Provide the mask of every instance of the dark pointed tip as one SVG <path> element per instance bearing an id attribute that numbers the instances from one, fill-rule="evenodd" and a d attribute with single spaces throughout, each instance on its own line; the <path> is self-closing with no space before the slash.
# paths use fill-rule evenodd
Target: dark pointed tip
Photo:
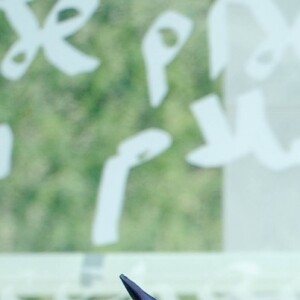
<path id="1" fill-rule="evenodd" d="M 156 299 L 148 294 L 144 291 L 136 284 L 123 274 L 121 274 L 120 277 L 121 280 L 127 290 L 129 294 L 133 300 L 156 300 Z"/>

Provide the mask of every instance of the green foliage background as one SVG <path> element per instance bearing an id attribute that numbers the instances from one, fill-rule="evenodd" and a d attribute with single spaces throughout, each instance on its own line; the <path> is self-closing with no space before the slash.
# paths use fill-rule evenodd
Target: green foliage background
<path id="1" fill-rule="evenodd" d="M 41 50 L 23 78 L 14 82 L 1 77 L 0 123 L 8 121 L 14 133 L 13 169 L 11 175 L 0 182 L 0 251 L 7 251 L 213 251 L 221 249 L 221 210 L 220 205 L 221 175 L 219 169 L 199 169 L 188 164 L 184 158 L 187 153 L 202 144 L 203 140 L 189 107 L 190 103 L 214 91 L 217 85 L 208 79 L 208 56 L 206 30 L 206 18 L 212 0 L 102 0 L 99 8 L 87 25 L 67 40 L 86 53 L 101 59 L 101 66 L 94 72 L 72 77 L 65 75 L 49 63 Z M 129 178 L 120 233 L 120 243 L 107 247 L 94 247 L 90 238 L 98 185 L 105 160 L 114 154 L 119 142 L 149 127 L 161 128 L 170 133 L 174 140 L 173 147 L 159 157 L 134 169 Z M 145 67 L 141 51 L 141 42 L 147 30 L 157 17 L 167 10 L 176 10 L 194 21 L 194 32 L 175 60 L 168 68 L 170 91 L 162 105 L 157 108 L 150 108 L 147 90 Z M 18 38 L 9 25 L 2 11 L 0 17 L 1 34 L 0 59 L 4 56 L 10 46 Z M 50 0 L 34 0 L 30 4 L 41 24 L 56 1 Z M 166 43 L 174 43 L 174 37 L 171 32 L 163 32 Z"/>

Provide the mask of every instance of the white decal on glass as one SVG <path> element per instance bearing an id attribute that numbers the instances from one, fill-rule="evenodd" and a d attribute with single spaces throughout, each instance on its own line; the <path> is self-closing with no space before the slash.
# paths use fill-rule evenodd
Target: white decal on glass
<path id="1" fill-rule="evenodd" d="M 257 46 L 247 62 L 245 68 L 246 72 L 253 78 L 258 80 L 262 80 L 270 76 L 282 58 L 284 51 L 289 47 L 293 48 L 299 60 L 300 58 L 300 44 L 299 40 L 300 28 L 300 16 L 297 17 L 294 24 L 290 25 L 284 17 L 279 9 L 272 0 L 219 0 L 213 6 L 208 17 L 210 60 L 210 75 L 213 80 L 222 72 L 227 65 L 229 57 L 229 44 L 227 6 L 230 4 L 237 4 L 242 5 L 248 8 L 259 25 L 264 32 L 266 36 L 263 42 Z M 269 59 L 263 59 L 264 57 Z"/>
<path id="2" fill-rule="evenodd" d="M 148 129 L 122 142 L 118 148 L 118 154 L 108 159 L 105 164 L 97 197 L 97 204 L 95 217 L 93 226 L 92 239 L 93 243 L 97 245 L 103 245 L 113 243 L 118 240 L 118 234 L 119 224 L 127 181 L 131 168 L 138 166 L 154 158 L 164 152 L 171 146 L 172 140 L 171 136 L 163 130 L 157 129 Z"/>
<path id="3" fill-rule="evenodd" d="M 87 0 L 83 1 L 65 0 L 61 0 L 56 3 L 46 19 L 43 28 L 39 27 L 38 20 L 25 0 L 0 0 L 0 9 L 3 10 L 10 24 L 18 35 L 18 39 L 10 48 L 4 58 L 1 67 L 1 71 L 4 76 L 11 80 L 16 80 L 22 77 L 25 73 L 35 57 L 40 47 L 43 48 L 46 58 L 61 71 L 69 75 L 74 75 L 95 70 L 99 66 L 100 61 L 83 53 L 67 42 L 65 39 L 80 30 L 95 11 L 99 4 L 99 0 Z M 76 15 L 65 20 L 59 21 L 60 14 L 70 9 L 76 11 Z"/>
<path id="4" fill-rule="evenodd" d="M 191 109 L 203 134 L 207 144 L 189 153 L 186 158 L 190 164 L 201 167 L 220 167 L 232 162 L 248 154 L 252 154 L 265 166 L 272 170 L 277 171 L 283 170 L 300 163 L 300 141 L 296 140 L 292 143 L 290 151 L 285 151 L 274 134 L 269 124 L 265 114 L 264 97 L 260 90 L 254 90 L 238 98 L 237 102 L 236 121 L 236 127 L 234 132 L 230 127 L 224 112 L 221 107 L 220 102 L 217 96 L 213 95 L 208 96 L 195 102 L 191 105 Z"/>
<path id="5" fill-rule="evenodd" d="M 6 124 L 1 124 L 0 127 L 0 179 L 2 179 L 6 177 L 10 174 L 11 168 L 11 158 L 13 143 L 13 134 L 10 127 Z"/>
<path id="6" fill-rule="evenodd" d="M 156 107 L 160 105 L 168 91 L 168 85 L 167 81 L 166 68 L 175 58 L 191 34 L 193 27 L 193 22 L 186 17 L 176 12 L 168 11 L 158 17 L 158 18 L 151 27 L 146 34 L 143 41 L 142 47 L 147 73 L 148 87 L 150 98 L 150 103 L 152 107 Z M 168 46 L 164 41 L 162 31 L 165 30 L 170 30 L 176 33 L 176 37 L 177 39 L 174 45 Z"/>

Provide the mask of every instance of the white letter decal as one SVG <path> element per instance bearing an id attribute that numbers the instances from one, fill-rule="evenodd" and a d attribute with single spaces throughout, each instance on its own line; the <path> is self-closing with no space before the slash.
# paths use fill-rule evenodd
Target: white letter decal
<path id="1" fill-rule="evenodd" d="M 66 42 L 65 38 L 74 34 L 86 23 L 98 6 L 99 0 L 87 0 L 83 1 L 65 0 L 61 0 L 57 2 L 45 21 L 44 28 L 40 29 L 36 18 L 27 4 L 25 0 L 2 0 L 0 3 L 0 9 L 4 10 L 7 18 L 13 28 L 19 36 L 19 40 L 14 43 L 6 55 L 2 63 L 1 70 L 3 75 L 7 78 L 13 80 L 17 80 L 23 76 L 36 55 L 39 48 L 42 47 L 48 60 L 59 69 L 69 75 L 75 75 L 83 72 L 92 71 L 97 68 L 100 60 L 87 56 Z M 75 16 L 64 21 L 59 22 L 58 18 L 60 13 L 68 9 L 75 9 L 78 14 Z M 20 61 L 17 61 L 17 57 L 21 57 Z"/>
<path id="2" fill-rule="evenodd" d="M 276 138 L 267 121 L 264 110 L 263 95 L 259 90 L 254 90 L 238 98 L 238 103 L 236 115 L 236 134 L 233 134 L 223 111 L 222 111 L 217 97 L 212 95 L 198 101 L 192 104 L 191 108 L 208 144 L 197 149 L 188 154 L 186 158 L 190 164 L 202 167 L 219 167 L 227 164 L 248 154 L 252 154 L 265 166 L 275 171 L 279 171 L 300 163 L 299 157 L 300 144 L 298 140 L 293 142 L 291 146 L 290 153 L 285 152 Z"/>
<path id="3" fill-rule="evenodd" d="M 283 54 L 287 47 L 291 46 L 300 60 L 300 44 L 299 40 L 300 26 L 300 17 L 298 16 L 294 24 L 290 26 L 285 19 L 277 6 L 270 0 L 219 0 L 213 6 L 209 14 L 208 20 L 210 56 L 210 75 L 212 79 L 215 79 L 227 65 L 229 56 L 227 10 L 228 4 L 237 4 L 242 5 L 248 8 L 266 35 L 266 39 L 257 47 L 247 62 L 245 69 L 248 74 L 253 78 L 259 80 L 263 80 L 271 74 L 281 59 Z M 265 55 L 269 56 L 268 60 L 260 59 Z"/>
<path id="4" fill-rule="evenodd" d="M 10 174 L 11 166 L 11 157 L 13 142 L 13 136 L 12 132 L 10 128 L 7 124 L 3 124 L 1 125 L 0 126 L 0 179 L 2 179 L 6 177 Z"/>
<path id="5" fill-rule="evenodd" d="M 192 21 L 180 14 L 175 12 L 170 11 L 160 15 L 148 31 L 144 38 L 142 48 L 146 66 L 147 73 L 148 87 L 150 98 L 150 103 L 152 107 L 158 107 L 168 92 L 168 87 L 166 75 L 166 66 L 172 62 L 187 40 L 192 31 L 193 25 Z M 170 29 L 177 34 L 177 41 L 175 45 L 171 46 L 166 46 L 164 43 L 161 31 L 164 29 Z"/>
<path id="6" fill-rule="evenodd" d="M 169 134 L 162 130 L 156 129 L 148 129 L 128 139 L 121 143 L 118 149 L 118 154 L 108 159 L 105 164 L 97 197 L 97 205 L 93 228 L 92 239 L 93 243 L 97 245 L 103 245 L 116 242 L 118 238 L 118 228 L 123 202 L 127 179 L 131 168 L 132 168 L 152 159 L 159 155 L 170 147 L 172 142 L 172 139 Z"/>

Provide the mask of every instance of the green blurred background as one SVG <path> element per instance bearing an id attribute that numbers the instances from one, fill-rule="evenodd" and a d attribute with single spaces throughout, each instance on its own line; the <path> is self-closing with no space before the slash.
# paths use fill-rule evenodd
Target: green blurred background
<path id="1" fill-rule="evenodd" d="M 11 175 L 0 182 L 0 250 L 5 252 L 16 251 L 88 251 L 92 252 L 111 251 L 216 251 L 221 249 L 221 169 L 202 169 L 191 166 L 184 159 L 187 153 L 204 143 L 203 138 L 189 107 L 192 102 L 208 94 L 219 90 L 219 82 L 210 82 L 208 75 L 208 53 L 206 19 L 212 0 L 153 0 L 149 1 L 129 0 L 102 0 L 98 10 L 83 28 L 67 40 L 84 52 L 101 60 L 101 65 L 95 72 L 69 77 L 50 64 L 41 50 L 23 78 L 14 82 L 0 76 L 1 99 L 0 104 L 0 123 L 7 122 L 14 132 L 13 166 Z M 99 182 L 105 160 L 115 154 L 118 144 L 123 140 L 149 127 L 161 128 L 173 136 L 173 146 L 162 155 L 132 170 L 128 181 L 119 243 L 108 247 L 97 247 L 91 244 L 91 231 Z M 150 107 L 147 88 L 145 67 L 141 50 L 142 39 L 154 20 L 166 10 L 174 10 L 190 18 L 194 23 L 193 33 L 175 60 L 168 68 L 169 92 L 162 105 L 157 108 Z M 0 48 L 1 59 L 17 37 L 6 20 L 4 13 L 0 12 L 1 39 Z M 42 24 L 56 1 L 44 0 L 33 0 L 30 5 Z M 165 31 L 164 36 L 167 45 L 175 41 L 172 32 Z"/>

